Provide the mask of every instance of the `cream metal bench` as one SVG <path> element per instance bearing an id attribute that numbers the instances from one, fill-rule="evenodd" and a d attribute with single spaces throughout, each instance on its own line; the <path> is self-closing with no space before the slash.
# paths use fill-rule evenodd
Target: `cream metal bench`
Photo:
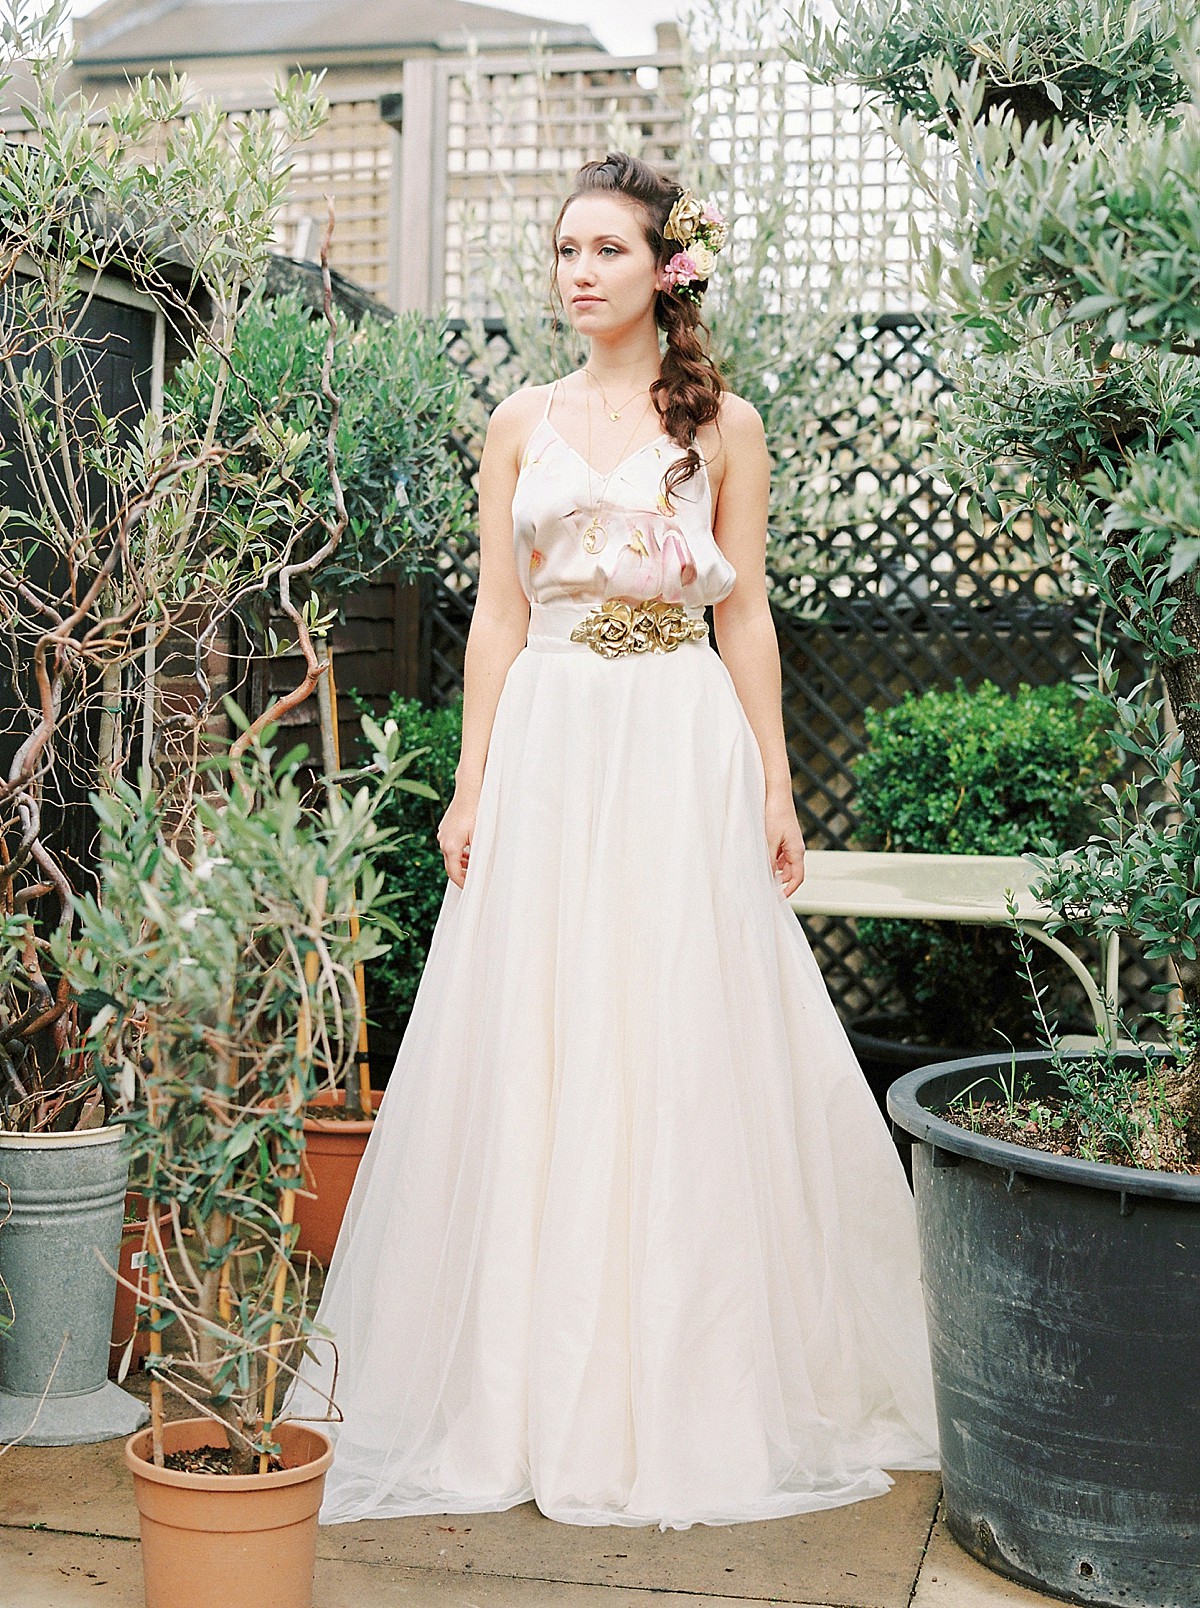
<path id="1" fill-rule="evenodd" d="M 1062 940 L 1044 930 L 1051 911 L 1032 897 L 1033 867 L 1021 857 L 816 850 L 806 851 L 804 881 L 789 900 L 798 915 L 895 918 L 1000 925 L 1009 925 L 1008 892 L 1015 894 L 1019 929 L 1057 954 L 1071 969 L 1086 993 L 1099 1040 L 1116 1042 L 1116 1006 L 1119 975 L 1119 937 L 1114 932 L 1103 943 L 1100 980 L 1094 978 L 1083 961 Z M 1073 1035 L 1060 1041 L 1066 1048 L 1092 1042 Z"/>

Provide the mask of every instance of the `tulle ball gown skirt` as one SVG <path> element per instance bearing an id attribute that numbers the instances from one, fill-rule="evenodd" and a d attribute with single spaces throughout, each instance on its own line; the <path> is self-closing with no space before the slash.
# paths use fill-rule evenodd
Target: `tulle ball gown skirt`
<path id="1" fill-rule="evenodd" d="M 319 1341 L 290 1397 L 292 1414 L 323 1416 L 322 1391 L 335 1393 L 340 1416 L 321 1520 L 500 1510 L 530 1499 L 556 1521 L 684 1528 L 794 1514 L 881 1494 L 893 1483 L 884 1469 L 936 1467 L 936 1434 L 911 1198 L 893 1145 L 852 1054 L 801 929 L 773 873 L 763 821 L 764 776 L 760 752 L 728 671 L 707 639 L 607 660 L 569 635 L 585 608 L 535 604 L 528 644 L 511 665 L 496 710 L 464 888 L 448 883 L 410 1022 L 354 1190 L 317 1317 L 335 1335 L 339 1361 L 335 1391 L 330 1346 Z"/>

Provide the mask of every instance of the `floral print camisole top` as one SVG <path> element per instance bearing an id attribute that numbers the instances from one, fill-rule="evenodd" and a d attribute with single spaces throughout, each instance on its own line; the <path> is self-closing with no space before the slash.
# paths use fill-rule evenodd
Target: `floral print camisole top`
<path id="1" fill-rule="evenodd" d="M 520 583 L 531 604 L 575 603 L 589 607 L 617 597 L 639 602 L 656 597 L 690 606 L 708 606 L 725 598 L 733 588 L 737 573 L 718 547 L 712 531 L 711 490 L 706 467 L 671 492 L 672 512 L 661 489 L 667 467 L 686 450 L 664 433 L 626 456 L 606 482 L 559 433 L 548 416 L 555 392 L 553 387 L 545 409 L 524 450 L 512 505 L 514 541 Z"/>

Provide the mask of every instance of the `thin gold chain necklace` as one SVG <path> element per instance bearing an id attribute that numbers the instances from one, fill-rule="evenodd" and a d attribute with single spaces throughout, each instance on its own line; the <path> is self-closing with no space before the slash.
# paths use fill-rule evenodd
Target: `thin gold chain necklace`
<path id="1" fill-rule="evenodd" d="M 612 420 L 619 421 L 622 412 L 648 387 L 642 387 L 623 403 L 620 409 L 614 409 L 598 379 L 585 364 L 583 370 L 596 385 L 599 390 L 607 412 Z"/>
<path id="2" fill-rule="evenodd" d="M 589 522 L 583 533 L 582 542 L 585 551 L 592 555 L 601 551 L 606 544 L 607 536 L 600 516 L 605 506 L 604 495 L 613 476 L 628 460 L 628 451 L 623 455 L 605 477 L 599 499 L 595 498 L 592 481 L 590 395 L 587 404 L 587 454 L 586 465 L 588 472 L 589 496 L 591 500 L 591 513 Z M 651 399 L 648 393 L 643 409 L 626 441 L 626 449 L 636 433 L 649 407 Z"/>

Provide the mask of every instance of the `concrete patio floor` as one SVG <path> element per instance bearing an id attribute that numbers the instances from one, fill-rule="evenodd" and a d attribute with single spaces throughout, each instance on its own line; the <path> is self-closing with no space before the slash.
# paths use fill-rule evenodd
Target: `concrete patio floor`
<path id="1" fill-rule="evenodd" d="M 550 1522 L 530 1502 L 502 1513 L 421 1517 L 326 1527 L 319 1532 L 315 1608 L 613 1608 L 741 1608 L 768 1603 L 830 1608 L 1047 1608 L 1052 1600 L 1008 1584 L 974 1563 L 949 1537 L 938 1515 L 940 1484 L 933 1474 L 901 1473 L 887 1495 L 824 1513 L 745 1524 L 662 1532 L 655 1528 L 590 1528 Z M 0 1459 L 0 1608 L 140 1608 L 142 1601 L 137 1515 L 119 1441 L 72 1448 L 39 1449 L 16 1446 Z"/>

